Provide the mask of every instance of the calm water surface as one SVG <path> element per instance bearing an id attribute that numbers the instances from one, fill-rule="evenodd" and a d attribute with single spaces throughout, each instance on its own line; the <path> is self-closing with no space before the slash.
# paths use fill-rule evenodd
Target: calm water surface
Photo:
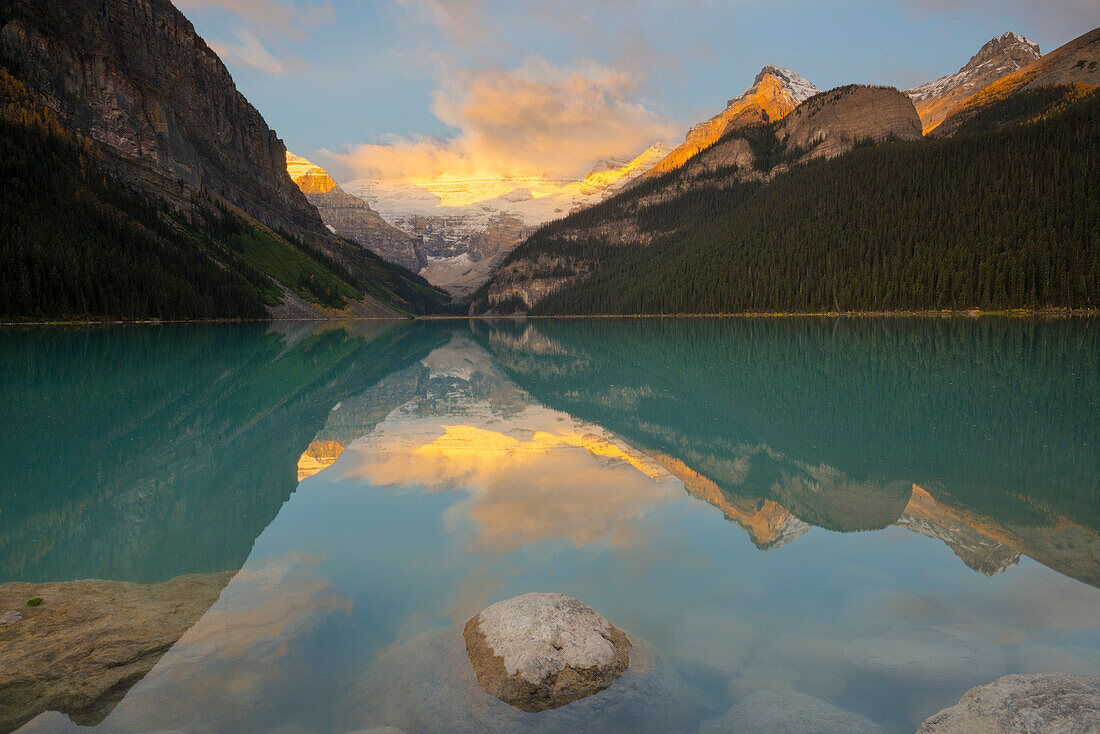
<path id="1" fill-rule="evenodd" d="M 758 690 L 805 694 L 892 732 L 908 732 L 973 686 L 1011 672 L 1100 673 L 1100 330 L 1091 320 L 627 320 L 263 325 L 7 330 L 0 335 L 0 612 L 17 611 L 21 620 L 0 627 L 0 731 L 346 732 L 393 725 L 407 732 L 697 731 Z M 529 591 L 558 591 L 586 601 L 633 638 L 636 656 L 628 674 L 601 694 L 553 711 L 530 715 L 491 698 L 476 686 L 461 646 L 460 625 L 491 602 Z"/>

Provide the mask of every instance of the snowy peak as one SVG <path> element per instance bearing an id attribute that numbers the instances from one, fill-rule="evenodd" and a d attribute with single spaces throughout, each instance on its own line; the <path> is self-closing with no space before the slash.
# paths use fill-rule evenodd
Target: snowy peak
<path id="1" fill-rule="evenodd" d="M 726 109 L 714 117 L 691 128 L 686 136 L 685 141 L 645 173 L 646 177 L 653 177 L 678 168 L 700 152 L 717 142 L 727 132 L 753 124 L 774 122 L 785 117 L 803 101 L 819 93 L 819 89 L 805 78 L 786 68 L 769 65 L 764 67 L 756 76 L 753 85 L 737 96 L 727 101 Z"/>
<path id="2" fill-rule="evenodd" d="M 800 75 L 787 68 L 767 64 L 756 77 L 752 88 L 743 93 L 742 97 L 751 93 L 758 88 L 768 75 L 778 80 L 782 89 L 790 95 L 796 103 L 800 103 L 808 98 L 817 94 L 821 91 L 812 83 Z"/>
<path id="3" fill-rule="evenodd" d="M 940 124 L 957 104 L 991 83 L 1032 63 L 1041 57 L 1039 46 L 1028 39 L 1015 33 L 1008 32 L 990 40 L 957 72 L 926 83 L 906 91 L 916 106 L 926 134 Z"/>
<path id="4" fill-rule="evenodd" d="M 990 61 L 1017 64 L 1014 68 L 1019 68 L 1039 58 L 1041 54 L 1038 44 L 1013 32 L 1007 32 L 986 43 L 970 60 L 960 71 L 969 71 L 979 68 Z"/>
<path id="5" fill-rule="evenodd" d="M 1010 31 L 987 42 L 959 71 L 911 89 L 907 93 L 915 102 L 945 95 L 962 87 L 977 89 L 1039 59 L 1041 55 L 1038 44 Z"/>

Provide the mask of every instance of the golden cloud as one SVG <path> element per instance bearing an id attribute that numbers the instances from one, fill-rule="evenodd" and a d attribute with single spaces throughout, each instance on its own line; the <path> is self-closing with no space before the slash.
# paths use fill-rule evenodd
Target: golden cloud
<path id="1" fill-rule="evenodd" d="M 441 74 L 431 107 L 436 117 L 459 132 L 448 140 L 391 136 L 376 144 L 362 144 L 342 153 L 325 152 L 325 156 L 353 178 L 373 178 L 410 183 L 432 190 L 434 185 L 457 181 L 489 182 L 488 195 L 499 195 L 520 187 L 533 188 L 536 196 L 540 185 L 581 176 L 599 159 L 611 156 L 634 156 L 656 140 L 676 136 L 674 125 L 633 98 L 638 80 L 628 73 L 589 62 L 566 70 L 534 55 L 515 69 L 452 70 Z"/>

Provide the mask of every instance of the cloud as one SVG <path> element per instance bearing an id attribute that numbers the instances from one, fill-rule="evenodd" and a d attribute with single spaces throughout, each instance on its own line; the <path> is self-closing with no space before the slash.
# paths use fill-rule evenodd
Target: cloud
<path id="1" fill-rule="evenodd" d="M 227 42 L 211 41 L 211 47 L 227 65 L 240 64 L 273 76 L 281 76 L 287 73 L 305 68 L 305 62 L 298 56 L 288 56 L 281 59 L 276 58 L 251 31 L 241 30 L 236 33 L 237 42 Z"/>
<path id="2" fill-rule="evenodd" d="M 510 177 L 569 177 L 583 174 L 598 158 L 637 154 L 658 139 L 676 136 L 675 125 L 634 98 L 638 81 L 632 74 L 593 63 L 583 63 L 571 68 L 557 67 L 539 56 L 529 56 L 519 67 L 442 71 L 433 95 L 432 112 L 458 134 L 447 140 L 390 136 L 375 144 L 362 144 L 340 154 L 326 153 L 344 170 L 350 170 L 354 176 L 421 182 L 439 179 Z"/>
<path id="3" fill-rule="evenodd" d="M 452 38 L 462 41 L 473 41 L 486 38 L 489 34 L 484 0 L 396 0 L 397 4 L 411 13 L 420 20 L 433 23 L 448 33 Z"/>
<path id="4" fill-rule="evenodd" d="M 345 453 L 344 474 L 382 487 L 419 488 L 432 492 L 462 491 L 466 496 L 443 514 L 449 530 L 470 528 L 470 549 L 495 555 L 510 552 L 542 540 L 565 540 L 578 547 L 603 542 L 618 548 L 644 545 L 646 516 L 657 507 L 674 500 L 683 490 L 660 466 L 616 440 L 597 426 L 565 423 L 563 414 L 532 406 L 520 416 L 492 423 L 493 430 L 471 425 L 446 425 L 435 419 L 387 420 L 370 436 L 355 443 Z"/>
<path id="5" fill-rule="evenodd" d="M 308 40 L 310 31 L 335 22 L 335 10 L 330 0 L 316 4 L 298 3 L 291 0 L 176 0 L 177 7 L 186 12 L 199 13 L 223 13 L 235 18 L 238 24 L 233 33 L 237 41 L 210 39 L 209 44 L 227 65 L 242 65 L 273 76 L 279 76 L 306 68 L 304 61 L 298 56 L 291 54 L 274 55 L 260 38 L 282 45 L 287 42 L 302 43 Z"/>

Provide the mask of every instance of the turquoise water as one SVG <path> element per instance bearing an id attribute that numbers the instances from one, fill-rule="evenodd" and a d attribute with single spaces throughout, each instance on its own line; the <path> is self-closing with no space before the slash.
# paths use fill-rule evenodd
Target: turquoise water
<path id="1" fill-rule="evenodd" d="M 867 730 L 909 732 L 971 687 L 1011 672 L 1100 673 L 1100 330 L 1092 320 L 712 320 L 698 319 L 244 325 L 0 331 L 0 615 L 32 592 L 45 601 L 0 630 L 0 662 L 27 648 L 35 615 L 82 608 L 113 622 L 95 641 L 130 666 L 136 639 L 157 624 L 120 606 L 117 584 L 69 584 L 78 580 L 123 581 L 139 600 L 156 593 L 185 612 L 123 679 L 104 682 L 62 654 L 21 660 L 18 675 L 0 676 L 0 730 L 344 732 L 391 725 L 405 731 L 700 731 L 761 691 L 841 709 Z M 578 597 L 628 633 L 637 650 L 630 671 L 608 690 L 559 709 L 530 715 L 491 698 L 475 685 L 461 646 L 461 624 L 490 603 L 529 591 L 556 591 Z"/>

